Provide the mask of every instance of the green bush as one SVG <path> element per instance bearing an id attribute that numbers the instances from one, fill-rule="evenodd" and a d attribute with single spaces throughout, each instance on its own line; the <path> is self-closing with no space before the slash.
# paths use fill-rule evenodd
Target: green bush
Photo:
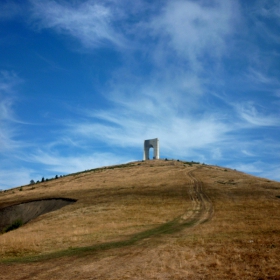
<path id="1" fill-rule="evenodd" d="M 18 219 L 19 220 L 16 220 L 10 225 L 5 228 L 4 227 L 3 233 L 10 232 L 8 231 L 14 230 L 22 226 L 23 224 L 22 220 Z"/>

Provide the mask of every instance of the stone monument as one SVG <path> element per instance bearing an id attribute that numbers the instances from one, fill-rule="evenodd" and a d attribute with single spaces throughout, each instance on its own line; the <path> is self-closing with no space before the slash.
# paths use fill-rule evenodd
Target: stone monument
<path id="1" fill-rule="evenodd" d="M 154 149 L 154 154 L 153 159 L 159 159 L 159 142 L 158 138 L 156 138 L 154 139 L 144 140 L 144 151 L 143 160 L 149 160 L 149 149 L 152 148 Z"/>

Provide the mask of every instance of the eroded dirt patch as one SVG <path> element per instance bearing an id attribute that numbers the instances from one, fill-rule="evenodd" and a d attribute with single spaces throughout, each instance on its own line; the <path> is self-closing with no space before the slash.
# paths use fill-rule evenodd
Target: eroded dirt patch
<path id="1" fill-rule="evenodd" d="M 57 210 L 63 207 L 77 201 L 73 199 L 63 198 L 49 198 L 51 199 L 46 199 L 27 202 L 15 205 L 13 205 L 0 209 L 0 232 L 2 232 L 6 227 L 10 225 L 16 221 L 20 221 L 24 224 L 28 223 L 30 220 L 34 219 L 43 214 Z"/>

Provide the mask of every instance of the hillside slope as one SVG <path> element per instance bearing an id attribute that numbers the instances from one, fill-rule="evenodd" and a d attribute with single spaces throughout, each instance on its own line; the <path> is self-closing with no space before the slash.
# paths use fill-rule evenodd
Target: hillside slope
<path id="1" fill-rule="evenodd" d="M 79 173 L 41 183 L 0 193 L 0 209 L 13 205 L 36 200 L 44 200 L 54 198 L 67 198 L 76 202 L 54 211 L 39 216 L 18 229 L 0 235 L 0 279 L 280 279 L 280 267 L 279 263 L 280 247 L 280 183 L 252 176 L 236 171 L 220 167 L 175 161 L 154 160 L 156 161 L 134 162 L 123 165 L 97 169 Z"/>

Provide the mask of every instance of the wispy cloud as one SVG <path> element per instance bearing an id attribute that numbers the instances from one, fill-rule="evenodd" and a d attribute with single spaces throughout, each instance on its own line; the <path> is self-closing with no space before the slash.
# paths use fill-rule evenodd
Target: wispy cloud
<path id="1" fill-rule="evenodd" d="M 179 110 L 164 98 L 160 101 L 160 94 L 154 89 L 154 96 L 144 95 L 127 98 L 120 95 L 114 100 L 115 108 L 109 111 L 102 110 L 87 112 L 88 122 L 70 121 L 69 128 L 65 132 L 72 137 L 85 138 L 97 141 L 99 140 L 110 145 L 122 147 L 132 147 L 141 149 L 143 140 L 156 137 L 160 139 L 162 148 L 172 156 L 187 155 L 191 149 L 198 149 L 221 141 L 227 139 L 227 133 L 233 129 L 223 123 L 223 119 L 219 114 L 205 113 L 198 116 L 191 116 L 192 112 L 188 110 L 184 111 Z M 188 106 L 188 100 L 179 99 L 182 102 L 181 107 Z M 180 149 L 174 149 L 174 147 L 180 147 Z"/>
<path id="2" fill-rule="evenodd" d="M 255 154 L 250 151 L 246 150 L 242 150 L 241 152 L 245 155 L 249 157 L 252 157 L 257 155 Z"/>
<path id="3" fill-rule="evenodd" d="M 253 161 L 249 163 L 235 163 L 231 164 L 231 168 L 233 168 L 240 171 L 258 176 L 265 178 L 269 178 L 273 180 L 280 181 L 280 170 L 279 166 L 276 165 L 278 164 L 264 162 L 264 161 L 259 160 L 257 161 Z"/>
<path id="4" fill-rule="evenodd" d="M 11 152 L 11 150 L 13 150 L 18 147 L 19 147 L 19 143 L 13 139 L 16 134 L 15 130 L 0 120 L 0 154 L 5 153 Z"/>
<path id="5" fill-rule="evenodd" d="M 280 42 L 280 38 L 278 30 L 279 30 L 280 22 L 279 18 L 280 12 L 280 6 L 279 1 L 275 0 L 260 0 L 256 1 L 255 5 L 248 5 L 247 13 L 251 19 L 254 23 L 255 29 L 252 33 L 255 37 L 256 34 L 267 41 L 265 42 L 267 43 L 275 42 L 278 43 Z"/>
<path id="6" fill-rule="evenodd" d="M 32 0 L 31 2 L 33 6 L 33 16 L 37 21 L 37 28 L 48 28 L 53 29 L 60 33 L 68 34 L 77 39 L 86 47 L 94 48 L 103 46 L 104 48 L 108 44 L 119 47 L 124 47 L 125 45 L 124 39 L 120 33 L 115 30 L 113 22 L 118 19 L 111 8 L 103 4 L 101 4 L 95 1 L 88 1 L 77 3 L 72 3 L 49 1 L 42 1 Z"/>
<path id="7" fill-rule="evenodd" d="M 266 165 L 266 163 L 264 163 L 261 167 L 266 166 L 265 170 L 261 170 L 263 171 L 258 175 L 265 178 L 269 178 L 273 180 L 280 181 L 280 169 L 279 164 L 277 167 L 277 164 Z"/>
<path id="8" fill-rule="evenodd" d="M 29 183 L 31 179 L 34 179 L 34 171 L 26 168 L 15 168 L 9 169 L 2 167 L 0 169 L 0 189 L 7 189 L 13 187 L 24 185 Z"/>
<path id="9" fill-rule="evenodd" d="M 153 36 L 157 37 L 163 50 L 157 49 L 161 54 L 166 55 L 166 47 L 170 47 L 171 55 L 186 59 L 187 61 L 191 63 L 191 67 L 199 67 L 198 62 L 202 60 L 205 56 L 217 59 L 227 51 L 226 43 L 227 37 L 234 32 L 235 25 L 233 23 L 239 16 L 238 6 L 235 1 L 213 1 L 211 5 L 205 5 L 201 2 L 175 0 L 167 3 L 162 9 L 161 13 L 150 22 L 149 27 Z"/>
<path id="10" fill-rule="evenodd" d="M 21 81 L 22 83 L 22 79 L 19 78 L 17 74 L 11 71 L 1 70 L 0 73 L 0 93 L 2 97 L 5 94 L 10 95 L 14 93 L 15 91 L 15 86 L 17 86 Z"/>
<path id="11" fill-rule="evenodd" d="M 248 69 L 248 72 L 246 76 L 247 76 L 250 81 L 254 83 L 254 85 L 260 84 L 264 84 L 269 85 L 271 84 L 280 86 L 279 85 L 279 82 L 274 78 L 265 74 L 261 69 L 255 69 L 251 67 L 251 68 Z"/>
<path id="12" fill-rule="evenodd" d="M 279 115 L 273 115 L 268 112 L 265 112 L 268 110 L 266 110 L 260 106 L 255 106 L 252 102 L 248 102 L 243 104 L 239 104 L 235 106 L 239 117 L 246 121 L 249 124 L 255 126 L 279 126 L 280 122 Z"/>
<path id="13" fill-rule="evenodd" d="M 90 155 L 68 156 L 63 156 L 57 153 L 38 150 L 37 152 L 30 155 L 27 161 L 36 162 L 37 164 L 41 164 L 46 167 L 44 169 L 49 171 L 53 173 L 53 172 L 64 173 L 64 174 L 91 169 L 93 168 L 115 164 L 124 163 L 125 161 L 132 160 L 127 158 L 112 154 L 113 153 L 99 153 L 97 152 Z"/>
<path id="14" fill-rule="evenodd" d="M 19 144 L 13 139 L 16 134 L 16 130 L 13 124 L 17 122 L 14 112 L 12 108 L 14 103 L 16 86 L 23 81 L 15 73 L 7 71 L 1 71 L 0 74 L 0 153 L 5 152 L 9 150 L 9 152 L 12 148 L 16 148 Z"/>
<path id="15" fill-rule="evenodd" d="M 18 163 L 19 154 L 25 153 L 25 157 L 29 155 L 24 152 L 27 145 L 20 137 L 20 126 L 22 122 L 17 115 L 15 111 L 14 106 L 18 99 L 18 94 L 19 86 L 23 81 L 15 72 L 9 71 L 1 71 L 0 74 L 0 159 L 1 157 L 0 166 L 0 189 L 4 189 L 29 183 L 32 178 L 32 174 L 34 174 L 34 170 Z"/>
<path id="16" fill-rule="evenodd" d="M 276 18 L 279 22 L 280 24 L 279 16 L 280 18 L 280 5 L 279 1 L 275 0 L 261 0 L 259 1 L 258 2 L 258 6 L 256 10 L 257 13 L 265 17 L 269 17 Z"/>
<path id="17" fill-rule="evenodd" d="M 244 172 L 249 173 L 253 173 L 258 174 L 262 172 L 263 170 L 263 166 L 262 168 L 263 163 L 257 162 L 253 163 L 246 164 L 242 163 L 233 165 L 233 169 L 234 168 L 237 170 L 242 170 Z"/>

